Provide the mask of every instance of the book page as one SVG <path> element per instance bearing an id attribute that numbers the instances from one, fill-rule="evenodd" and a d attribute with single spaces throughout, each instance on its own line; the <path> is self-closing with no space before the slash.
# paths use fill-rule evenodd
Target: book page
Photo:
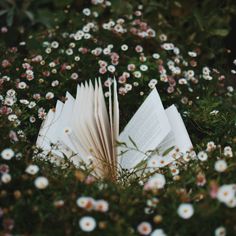
<path id="1" fill-rule="evenodd" d="M 37 142 L 42 149 L 44 149 L 44 151 L 52 151 L 52 153 L 59 157 L 63 158 L 62 150 L 60 150 L 60 147 L 56 150 L 52 148 L 52 145 L 58 145 L 58 147 L 59 147 L 58 132 L 58 126 L 60 123 L 62 110 L 64 105 L 61 101 L 57 101 L 55 111 L 54 111 L 51 109 L 48 114 L 48 118 L 46 118 L 47 121 L 43 128 L 44 130 L 44 132 L 39 134 L 42 135 L 43 139 L 41 139 L 41 144 L 39 139 Z"/>
<path id="2" fill-rule="evenodd" d="M 113 96 L 113 119 L 114 135 L 115 141 L 117 141 L 119 136 L 119 106 L 117 90 L 117 83 L 114 77 L 114 81 Z"/>
<path id="3" fill-rule="evenodd" d="M 94 115 L 95 110 L 95 106 L 97 106 L 97 99 L 95 99 L 95 92 L 91 81 L 90 80 L 89 87 L 89 93 L 87 101 L 87 108 L 85 112 L 84 113 L 84 122 L 86 125 L 87 129 L 88 137 L 92 146 L 92 154 L 94 163 L 93 163 L 96 168 L 96 173 L 97 175 L 101 175 L 103 170 L 102 161 L 106 155 L 104 151 L 103 143 L 100 135 L 96 120 L 95 119 L 95 113 Z"/>
<path id="4" fill-rule="evenodd" d="M 164 109 L 159 95 L 156 89 L 153 89 L 141 106 L 131 119 L 119 137 L 119 141 L 125 143 L 130 147 L 135 148 L 131 141 L 129 137 L 131 137 L 133 141 L 141 152 L 134 150 L 129 150 L 122 155 L 120 154 L 128 149 L 120 146 L 119 148 L 119 162 L 122 167 L 128 169 L 134 167 L 146 157 L 144 153 L 150 150 L 154 150 L 164 139 L 168 135 L 171 130 L 170 124 Z"/>
<path id="5" fill-rule="evenodd" d="M 98 85 L 97 80 L 95 80 L 95 84 L 94 99 L 94 117 L 96 124 L 98 132 L 98 134 L 100 141 L 102 149 L 102 152 L 104 156 L 104 158 L 107 158 L 108 154 L 108 150 L 106 149 L 105 140 L 103 136 L 102 128 L 100 122 L 98 114 L 98 105 L 99 93 L 99 89 Z"/>
<path id="6" fill-rule="evenodd" d="M 98 96 L 97 105 L 98 105 L 97 112 L 97 117 L 99 122 L 99 126 L 102 128 L 100 130 L 104 141 L 106 153 L 107 153 L 106 160 L 105 167 L 107 163 L 112 163 L 113 158 L 113 154 L 111 136 L 111 131 L 109 121 L 108 114 L 106 106 L 102 88 L 101 81 L 99 80 L 98 92 Z"/>
<path id="7" fill-rule="evenodd" d="M 115 144 L 114 130 L 113 113 L 113 107 L 112 100 L 113 102 L 111 89 L 112 85 L 112 83 L 110 80 L 109 91 L 109 115 L 110 127 L 111 137 L 112 153 L 111 164 L 113 168 L 116 168 L 115 165 L 116 160 L 115 162 L 116 157 L 115 152 L 115 148 L 114 150 Z"/>
<path id="8" fill-rule="evenodd" d="M 172 147 L 178 148 L 180 153 L 184 153 L 188 151 L 192 148 L 192 144 L 181 116 L 178 111 L 176 107 L 173 105 L 171 106 L 165 110 L 171 126 L 171 131 L 163 141 L 159 144 L 157 148 L 160 154 L 160 155 L 168 149 Z M 157 160 L 159 158 L 160 161 L 158 161 L 159 165 L 155 166 L 160 168 L 169 164 L 181 156 L 175 154 L 175 148 L 168 153 L 168 154 L 163 157 L 161 156 L 157 156 Z"/>
<path id="9" fill-rule="evenodd" d="M 117 83 L 115 78 L 114 77 L 113 94 L 113 131 L 114 141 L 113 146 L 114 158 L 116 169 L 117 167 L 117 156 L 118 154 L 117 143 L 119 135 L 119 106 L 117 90 Z"/>
<path id="10" fill-rule="evenodd" d="M 191 141 L 184 123 L 182 118 L 177 109 L 174 105 L 173 105 L 166 109 L 166 113 L 170 123 L 174 138 L 175 142 L 175 145 L 179 148 L 180 152 L 184 153 L 190 150 L 193 146 Z"/>
<path id="11" fill-rule="evenodd" d="M 112 161 L 112 166 L 114 167 L 113 171 L 115 174 L 117 167 L 117 147 L 116 143 L 118 138 L 119 132 L 119 110 L 118 103 L 117 88 L 117 84 L 115 79 L 115 77 L 109 87 L 109 111 L 110 125 L 111 133 L 112 147 L 113 157 L 111 161 Z M 113 91 L 112 88 L 112 84 L 113 86 Z"/>
<path id="12" fill-rule="evenodd" d="M 43 149 L 45 148 L 48 149 L 50 148 L 50 139 L 49 141 L 46 135 L 54 119 L 55 113 L 52 109 L 50 109 L 46 116 L 45 120 L 42 123 L 36 143 L 37 146 Z"/>
<path id="13" fill-rule="evenodd" d="M 72 114 L 74 103 L 74 99 L 71 95 L 71 94 L 67 92 L 66 95 L 66 100 L 65 102 L 61 113 L 60 124 L 58 128 L 58 139 L 76 153 L 77 151 L 69 135 L 72 131 L 71 129 L 70 118 L 70 114 Z"/>
<path id="14" fill-rule="evenodd" d="M 86 125 L 84 122 L 84 118 L 83 118 L 85 110 L 86 103 L 85 99 L 93 99 L 88 97 L 89 95 L 87 90 L 85 86 L 82 84 L 81 86 L 77 85 L 77 93 L 71 118 L 72 128 L 72 135 L 74 136 L 70 137 L 74 140 L 74 144 L 79 152 L 80 155 L 84 162 L 88 163 L 89 161 L 88 157 L 91 156 L 90 150 L 92 145 L 90 140 L 89 139 L 88 131 L 87 130 Z"/>

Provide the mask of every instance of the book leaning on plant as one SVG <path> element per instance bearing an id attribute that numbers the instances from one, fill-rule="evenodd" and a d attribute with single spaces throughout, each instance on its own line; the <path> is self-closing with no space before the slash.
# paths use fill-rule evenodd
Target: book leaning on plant
<path id="1" fill-rule="evenodd" d="M 116 79 L 114 79 L 109 88 L 109 104 L 107 109 L 102 87 L 100 80 L 96 80 L 94 87 L 91 81 L 78 85 L 75 100 L 67 91 L 65 104 L 58 100 L 55 109 L 50 109 L 40 129 L 36 145 L 42 149 L 45 154 L 50 153 L 59 158 L 68 157 L 77 166 L 82 161 L 86 163 L 92 163 L 94 176 L 116 179 L 120 168 L 125 169 L 133 169 L 147 158 L 146 152 L 150 150 L 159 150 L 159 152 L 163 152 L 171 147 L 178 147 L 179 151 L 184 153 L 190 150 L 192 144 L 182 119 L 174 104 L 165 110 L 163 107 L 161 100 L 156 88 L 152 90 L 145 100 L 119 135 L 119 110 Z M 170 154 L 164 157 L 164 164 L 167 165 L 176 159 Z M 52 144 L 58 148 L 52 150 Z M 137 151 L 135 147 L 139 147 Z M 160 163 L 160 167 L 164 165 Z"/>

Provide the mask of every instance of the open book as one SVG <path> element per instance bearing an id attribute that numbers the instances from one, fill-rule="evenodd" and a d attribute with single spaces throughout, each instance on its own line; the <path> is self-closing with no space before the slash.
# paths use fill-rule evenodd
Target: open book
<path id="1" fill-rule="evenodd" d="M 77 166 L 81 161 L 88 163 L 92 162 L 94 170 L 94 174 L 100 177 L 106 177 L 116 179 L 119 168 L 130 169 L 136 166 L 147 157 L 144 153 L 149 150 L 153 150 L 157 149 L 163 151 L 173 146 L 178 147 L 179 151 L 184 153 L 193 147 L 182 119 L 175 106 L 173 105 L 164 110 L 159 94 L 154 88 L 120 134 L 119 133 L 119 110 L 116 79 L 109 87 L 109 104 L 107 109 L 102 87 L 100 80 L 95 82 L 94 87 L 91 81 L 78 85 L 75 100 L 67 91 L 65 104 L 57 100 L 56 108 L 49 111 L 40 129 L 36 145 L 44 150 L 44 154 L 50 152 L 54 155 L 60 158 L 68 157 Z M 175 159 L 170 155 L 166 156 L 165 164 L 171 163 Z M 140 151 L 134 149 L 134 142 Z M 117 145 L 117 142 L 126 144 L 121 146 Z M 58 148 L 52 150 L 52 144 Z"/>

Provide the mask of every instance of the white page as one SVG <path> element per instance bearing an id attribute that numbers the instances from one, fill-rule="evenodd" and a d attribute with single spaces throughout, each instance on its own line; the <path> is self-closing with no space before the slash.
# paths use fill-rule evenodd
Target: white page
<path id="1" fill-rule="evenodd" d="M 175 146 L 173 147 L 178 148 L 180 153 L 184 153 L 188 151 L 192 148 L 192 144 L 181 116 L 178 111 L 176 107 L 172 105 L 165 110 L 171 126 L 171 131 L 167 137 L 163 140 L 161 144 L 158 145 L 158 149 L 160 153 L 161 154 L 169 148 Z M 157 156 L 157 160 L 159 158 L 160 162 L 159 160 L 160 165 L 158 166 L 159 165 L 155 166 L 160 168 L 169 164 L 174 161 L 181 156 L 179 155 L 172 156 L 175 154 L 175 149 L 171 150 L 166 156 L 162 157 L 163 156 Z M 164 165 L 163 163 L 164 160 Z"/>
<path id="2" fill-rule="evenodd" d="M 54 112 L 51 108 L 48 115 L 50 119 L 51 116 L 51 118 L 50 122 L 47 122 L 47 127 L 43 126 L 46 128 L 46 131 L 44 131 L 44 137 L 43 142 L 42 142 L 40 147 L 47 152 L 52 151 L 53 154 L 59 157 L 63 158 L 62 150 L 60 150 L 61 145 L 60 147 L 58 140 L 58 128 L 57 128 L 60 123 L 61 115 L 63 107 L 64 104 L 60 101 L 58 100 L 56 104 L 56 107 Z M 56 145 L 58 145 L 58 149 L 56 150 L 52 148 L 51 144 Z M 55 113 L 54 114 L 54 115 L 51 114 Z"/>
<path id="3" fill-rule="evenodd" d="M 104 154 L 104 158 L 107 158 L 108 154 L 105 143 L 105 138 L 104 140 L 102 129 L 99 118 L 98 113 L 98 108 L 99 110 L 98 105 L 99 96 L 98 92 L 99 94 L 99 89 L 98 85 L 97 80 L 95 80 L 95 84 L 94 99 L 94 116 L 95 120 L 99 135 L 101 143 L 102 149 Z"/>
<path id="4" fill-rule="evenodd" d="M 118 138 L 119 132 L 119 110 L 118 103 L 117 88 L 117 84 L 115 78 L 114 79 L 111 84 L 110 82 L 109 89 L 109 117 L 110 125 L 112 150 L 113 157 L 111 159 L 113 170 L 114 174 L 117 170 L 117 153 L 116 142 Z M 112 87 L 113 85 L 113 89 L 112 91 Z M 112 93 L 113 91 L 113 95 Z"/>
<path id="5" fill-rule="evenodd" d="M 46 135 L 54 119 L 55 113 L 52 109 L 50 109 L 46 116 L 45 120 L 42 123 L 36 143 L 37 146 L 43 149 L 49 149 L 50 147 L 50 139 L 49 141 Z"/>
<path id="6" fill-rule="evenodd" d="M 113 144 L 114 162 L 116 169 L 118 168 L 117 163 L 118 165 L 118 159 L 117 161 L 118 156 L 117 141 L 118 141 L 119 133 L 119 106 L 117 90 L 117 83 L 115 78 L 112 80 L 114 81 L 113 84 L 113 122 L 112 120 L 113 126 L 113 140 L 114 138 Z"/>
<path id="7" fill-rule="evenodd" d="M 79 143 L 80 148 L 81 146 L 82 152 L 82 156 L 83 160 L 87 162 L 88 157 L 92 155 L 91 154 L 89 151 L 91 146 L 88 140 L 87 134 L 85 129 L 85 125 L 83 122 L 83 117 L 85 106 L 85 99 L 88 99 L 88 94 L 86 93 L 86 89 L 84 85 L 82 83 L 81 88 L 79 85 L 77 88 L 77 93 L 73 111 L 72 120 L 72 128 L 74 132 L 73 133 L 76 138 L 76 139 Z"/>
<path id="8" fill-rule="evenodd" d="M 113 98 L 113 121 L 114 131 L 114 135 L 115 141 L 117 141 L 119 136 L 119 106 L 117 90 L 117 83 L 114 77 L 114 81 Z"/>
<path id="9" fill-rule="evenodd" d="M 106 153 L 107 153 L 106 160 L 106 162 L 107 162 L 111 163 L 113 158 L 112 142 L 111 139 L 111 133 L 109 121 L 108 114 L 106 106 L 102 88 L 101 82 L 99 79 L 98 94 L 98 100 L 97 118 L 98 118 L 101 129 L 102 136 L 104 141 Z M 104 163 L 106 167 L 110 167 L 106 165 L 107 163 Z"/>
<path id="10" fill-rule="evenodd" d="M 175 145 L 179 148 L 180 152 L 184 153 L 190 150 L 193 146 L 182 118 L 177 109 L 174 105 L 173 105 L 166 109 L 166 113 L 169 120 L 174 137 L 175 141 Z"/>
<path id="11" fill-rule="evenodd" d="M 95 102 L 94 95 L 95 97 L 95 92 L 91 81 L 90 80 L 89 87 L 89 93 L 87 101 L 87 108 L 84 114 L 84 123 L 86 124 L 88 136 L 89 139 L 91 144 L 92 144 L 94 160 L 93 164 L 95 168 L 95 171 L 97 175 L 101 176 L 103 172 L 102 160 L 104 159 L 105 154 L 104 150 L 102 146 L 103 145 L 101 139 L 97 125 L 95 118 L 94 112 Z"/>
<path id="12" fill-rule="evenodd" d="M 114 126 L 113 114 L 112 93 L 111 89 L 112 83 L 110 83 L 109 88 L 109 116 L 110 126 L 111 138 L 112 152 L 113 158 L 109 159 L 111 160 L 111 164 L 113 168 L 117 168 L 115 166 L 116 160 L 115 162 L 116 157 L 115 148 L 114 150 L 115 145 Z"/>
<path id="13" fill-rule="evenodd" d="M 129 122 L 122 133 L 120 134 L 119 139 L 120 142 L 124 142 L 130 147 L 134 147 L 132 143 L 129 138 L 129 135 L 137 146 L 142 152 L 153 150 L 161 143 L 171 130 L 170 124 L 164 109 L 159 95 L 156 89 L 154 89 L 149 95 Z M 119 162 L 122 167 L 128 169 L 134 167 L 145 158 L 144 154 L 134 150 L 130 150 L 119 157 Z M 123 151 L 128 150 L 125 148 L 119 147 L 119 155 Z"/>
<path id="14" fill-rule="evenodd" d="M 72 150 L 76 153 L 77 150 L 76 149 L 70 137 L 65 131 L 67 129 L 71 130 L 70 117 L 72 114 L 74 103 L 74 99 L 71 95 L 71 94 L 67 92 L 66 95 L 66 100 L 61 113 L 60 123 L 58 129 L 58 139 L 62 142 Z"/>

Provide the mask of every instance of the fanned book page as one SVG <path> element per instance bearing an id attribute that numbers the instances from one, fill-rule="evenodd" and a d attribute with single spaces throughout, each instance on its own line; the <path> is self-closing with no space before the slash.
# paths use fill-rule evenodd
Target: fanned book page
<path id="1" fill-rule="evenodd" d="M 146 99 L 128 123 L 119 136 L 119 108 L 116 79 L 114 79 L 109 88 L 109 92 L 108 109 L 107 109 L 103 92 L 102 85 L 100 80 L 95 80 L 95 85 L 90 81 L 77 86 L 77 92 L 75 100 L 67 91 L 65 104 L 57 100 L 56 108 L 50 110 L 41 126 L 36 145 L 42 149 L 44 154 L 50 153 L 59 158 L 64 158 L 66 155 L 77 167 L 82 161 L 88 164 L 92 162 L 93 171 L 95 176 L 109 178 L 115 180 L 117 177 L 119 168 L 130 169 L 135 167 L 141 162 L 148 158 L 147 151 L 157 149 L 163 152 L 167 149 L 173 146 L 178 147 L 181 153 L 188 151 L 192 146 L 192 144 L 182 119 L 174 104 L 165 110 L 163 106 L 159 95 L 156 89 L 153 89 Z M 171 153 L 165 157 L 165 165 L 170 163 L 176 160 L 172 157 Z M 124 143 L 126 144 L 117 147 L 117 143 Z M 56 148 L 52 148 L 55 144 Z M 156 167 L 162 167 L 162 165 Z"/>
<path id="2" fill-rule="evenodd" d="M 82 161 L 89 164 L 92 159 L 94 174 L 100 177 L 108 177 L 112 179 L 116 179 L 117 167 L 117 160 L 116 141 L 118 137 L 119 129 L 119 109 L 116 82 L 115 80 L 113 84 L 113 94 L 110 87 L 109 108 L 109 112 L 108 114 L 102 87 L 100 79 L 99 81 L 95 81 L 95 89 L 91 82 L 79 85 L 78 84 L 76 98 L 74 99 L 67 91 L 65 103 L 58 101 L 55 110 L 51 109 L 41 127 L 37 141 L 37 146 L 43 149 L 45 154 L 50 152 L 59 158 L 63 158 L 65 154 L 75 165 L 79 165 L 80 161 Z M 56 149 L 52 148 L 52 144 L 56 146 Z"/>
<path id="3" fill-rule="evenodd" d="M 120 161 L 120 165 L 124 168 L 129 169 L 134 167 L 146 157 L 145 153 L 146 151 L 155 149 L 164 139 L 168 135 L 171 130 L 171 127 L 159 96 L 156 89 L 153 89 L 150 94 L 131 119 L 122 132 L 119 137 L 119 142 L 125 143 L 129 148 L 123 147 L 119 148 Z M 134 142 L 137 147 L 138 147 L 139 151 L 138 152 L 134 146 Z"/>

